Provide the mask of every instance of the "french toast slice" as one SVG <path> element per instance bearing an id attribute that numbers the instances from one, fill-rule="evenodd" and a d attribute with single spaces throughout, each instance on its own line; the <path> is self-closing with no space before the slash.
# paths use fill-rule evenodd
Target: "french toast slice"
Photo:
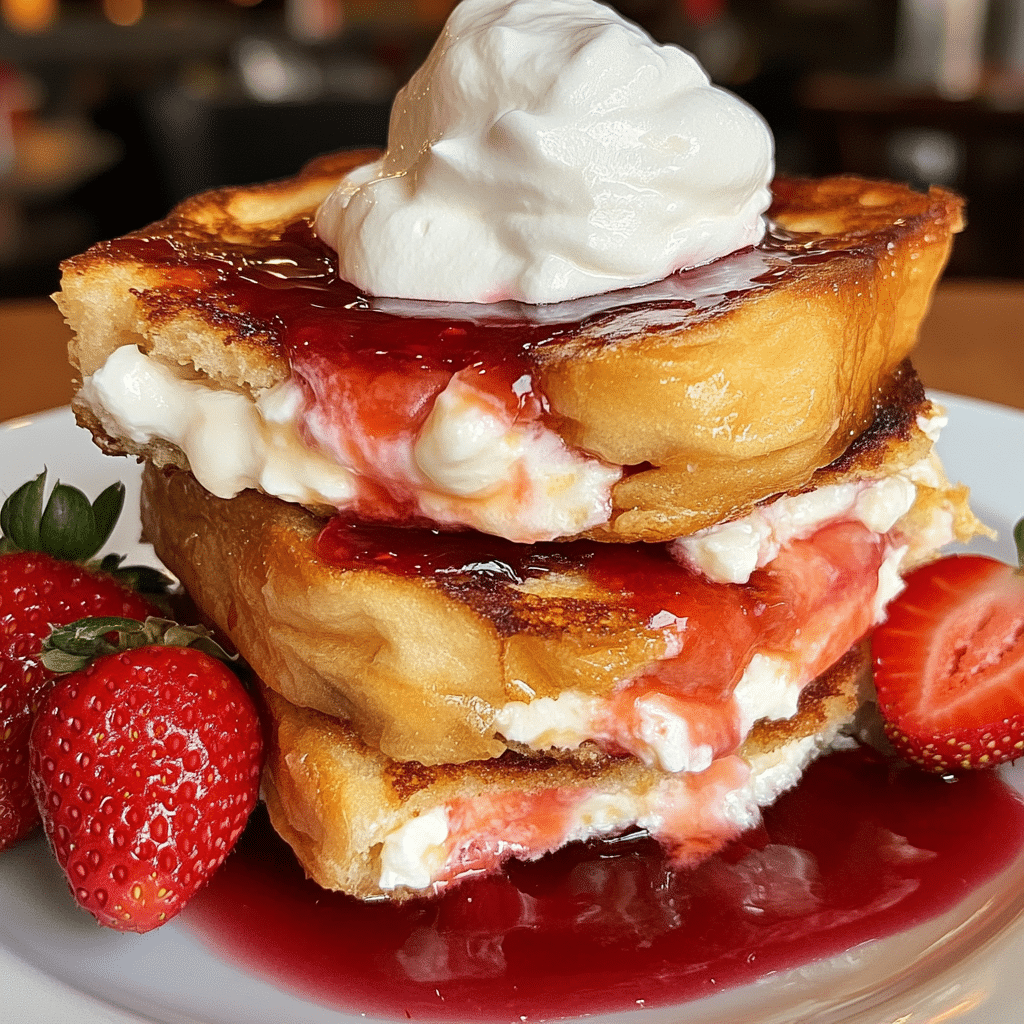
<path id="1" fill-rule="evenodd" d="M 759 821 L 759 810 L 795 784 L 808 763 L 843 741 L 870 689 L 870 661 L 866 643 L 856 647 L 802 692 L 798 713 L 784 722 L 760 721 L 739 752 L 719 760 L 700 774 L 670 775 L 645 766 L 634 758 L 603 755 L 584 765 L 551 758 L 528 758 L 510 751 L 498 758 L 457 765 L 428 766 L 390 760 L 361 741 L 348 723 L 294 704 L 264 687 L 269 730 L 262 792 L 275 830 L 290 844 L 308 876 L 324 888 L 341 890 L 359 898 L 400 900 L 437 892 L 465 876 L 496 870 L 509 856 L 532 860 L 573 840 L 605 838 L 639 826 L 658 838 L 678 866 L 693 865 Z"/>
<path id="2" fill-rule="evenodd" d="M 847 177 L 775 181 L 766 242 L 655 285 L 549 307 L 475 307 L 359 298 L 338 292 L 330 255 L 307 227 L 318 204 L 347 169 L 376 155 L 364 152 L 325 156 L 286 181 L 214 191 L 190 199 L 146 230 L 101 244 L 66 262 L 57 302 L 75 333 L 69 355 L 85 383 L 73 406 L 102 448 L 192 470 L 208 488 L 225 497 L 253 485 L 321 512 L 325 506 L 352 510 L 361 517 L 474 528 L 522 542 L 580 536 L 617 541 L 666 541 L 744 512 L 774 493 L 802 487 L 872 423 L 881 390 L 910 349 L 963 216 L 959 197 L 936 187 L 924 195 L 899 185 Z M 194 422 L 173 430 L 130 422 L 95 385 L 97 374 L 117 350 L 137 348 L 153 364 L 187 383 L 250 400 L 256 432 L 266 427 L 259 399 L 299 379 L 309 409 L 293 432 L 345 477 L 314 493 L 277 488 L 257 469 L 243 479 L 215 480 L 198 457 L 213 448 L 246 447 L 249 439 L 211 428 L 197 441 Z M 385 378 L 405 388 L 420 371 L 421 353 L 389 348 L 380 367 L 364 361 L 354 384 L 344 369 L 301 363 L 314 325 L 323 346 L 352 346 L 334 336 L 355 303 L 389 345 L 440 316 L 436 334 L 485 332 L 439 364 L 432 390 L 407 403 L 414 412 L 392 424 L 394 444 L 383 458 L 360 401 Z M 457 466 L 440 473 L 420 458 L 440 395 L 487 356 L 494 333 L 512 326 L 527 339 L 507 357 L 514 368 L 497 390 L 460 396 L 502 422 L 508 469 L 474 491 Z M 447 458 L 430 436 L 430 459 Z M 325 303 L 331 315 L 309 319 Z"/>
<path id="3" fill-rule="evenodd" d="M 340 519 L 324 520 L 299 507 L 249 490 L 230 500 L 212 497 L 186 472 L 145 468 L 141 511 L 145 535 L 207 616 L 228 636 L 262 679 L 292 702 L 350 721 L 362 740 L 395 759 L 442 765 L 499 756 L 508 748 L 585 760 L 601 749 L 625 749 L 666 769 L 691 769 L 745 734 L 755 720 L 782 702 L 791 708 L 801 687 L 871 628 L 898 574 L 955 537 L 965 540 L 977 529 L 963 489 L 950 486 L 930 455 L 931 441 L 922 429 L 937 413 L 908 366 L 870 429 L 834 464 L 819 471 L 810 491 L 778 497 L 757 510 L 763 522 L 801 521 L 802 511 L 779 511 L 805 499 L 831 510 L 819 527 L 841 531 L 825 588 L 816 606 L 809 593 L 789 593 L 777 556 L 743 582 L 722 583 L 681 565 L 660 545 L 608 545 L 588 541 L 524 547 L 481 535 L 359 527 Z M 893 487 L 905 497 L 882 524 L 853 522 L 858 504 Z M 745 633 L 751 622 L 767 622 L 759 601 L 788 616 L 774 640 Z M 721 733 L 705 740 L 675 728 L 700 717 L 711 702 Z M 816 558 L 813 530 L 782 548 L 789 558 Z M 665 681 L 703 657 L 710 661 L 695 684 Z M 680 688 L 699 702 L 695 709 L 672 703 Z M 813 635 L 821 641 L 812 654 L 800 653 Z"/>

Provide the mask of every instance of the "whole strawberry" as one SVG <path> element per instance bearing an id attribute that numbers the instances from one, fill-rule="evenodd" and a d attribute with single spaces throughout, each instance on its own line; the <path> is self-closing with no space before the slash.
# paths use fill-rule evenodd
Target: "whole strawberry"
<path id="1" fill-rule="evenodd" d="M 261 725 L 251 700 L 235 674 L 213 656 L 193 647 L 147 645 L 104 656 L 58 681 L 43 700 L 32 731 L 30 750 L 31 779 L 46 833 L 77 901 L 103 924 L 123 931 L 146 932 L 175 916 L 229 854 L 257 800 L 262 756 Z M 94 639 L 113 627 L 132 627 L 100 619 L 90 630 Z M 142 629 L 171 626 L 150 619 Z M 64 648 L 75 651 L 74 638 Z M 77 627 L 55 633 L 67 636 Z"/>
<path id="2" fill-rule="evenodd" d="M 115 556 L 89 567 L 79 564 L 91 558 L 106 541 L 120 513 L 124 495 L 123 484 L 112 485 L 92 504 L 76 489 L 58 483 L 43 508 L 44 473 L 12 493 L 0 511 L 0 665 L 0 851 L 24 837 L 39 820 L 28 779 L 28 739 L 32 717 L 54 677 L 39 661 L 40 648 L 52 625 L 64 625 L 88 615 L 143 617 L 158 613 L 153 605 L 128 586 L 136 577 L 115 578 L 119 560 Z"/>

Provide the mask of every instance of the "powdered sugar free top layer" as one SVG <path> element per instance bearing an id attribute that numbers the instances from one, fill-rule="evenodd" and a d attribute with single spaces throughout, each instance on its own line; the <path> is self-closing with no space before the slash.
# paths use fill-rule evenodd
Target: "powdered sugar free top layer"
<path id="1" fill-rule="evenodd" d="M 398 96 L 392 114 L 387 152 L 380 160 L 351 172 L 317 211 L 316 233 L 338 252 L 340 276 L 372 294 L 447 301 L 548 303 L 656 281 L 679 269 L 703 264 L 761 240 L 773 169 L 773 145 L 769 129 L 753 110 L 710 82 L 693 57 L 676 47 L 657 45 L 641 30 L 593 0 L 462 0 L 425 63 Z"/>

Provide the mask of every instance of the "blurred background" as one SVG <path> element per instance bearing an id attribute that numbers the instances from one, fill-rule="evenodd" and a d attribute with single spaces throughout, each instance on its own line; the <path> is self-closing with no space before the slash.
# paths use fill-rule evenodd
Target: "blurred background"
<path id="1" fill-rule="evenodd" d="M 342 147 L 384 144 L 391 97 L 423 58 L 452 5 L 451 0 L 0 0 L 0 299 L 46 295 L 57 286 L 59 260 L 97 241 L 141 226 L 163 215 L 173 203 L 200 189 L 288 175 L 316 153 Z M 679 43 L 696 53 L 715 80 L 737 92 L 759 109 L 775 131 L 780 171 L 813 174 L 848 171 L 957 188 L 968 197 L 970 225 L 958 240 L 949 273 L 965 277 L 1024 278 L 1024 0 L 623 0 L 614 5 L 661 40 Z"/>

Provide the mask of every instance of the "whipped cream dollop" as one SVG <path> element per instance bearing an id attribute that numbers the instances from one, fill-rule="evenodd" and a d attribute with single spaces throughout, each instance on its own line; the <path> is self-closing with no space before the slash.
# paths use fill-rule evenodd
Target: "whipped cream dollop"
<path id="1" fill-rule="evenodd" d="M 319 237 L 338 252 L 340 276 L 374 295 L 448 301 L 549 303 L 656 281 L 680 269 L 704 264 L 761 240 L 774 167 L 771 132 L 758 114 L 736 97 L 715 86 L 692 56 L 677 47 L 657 45 L 639 28 L 594 0 L 461 0 L 426 61 L 398 95 L 391 116 L 388 149 L 381 159 L 350 172 L 320 206 L 314 225 Z"/>

